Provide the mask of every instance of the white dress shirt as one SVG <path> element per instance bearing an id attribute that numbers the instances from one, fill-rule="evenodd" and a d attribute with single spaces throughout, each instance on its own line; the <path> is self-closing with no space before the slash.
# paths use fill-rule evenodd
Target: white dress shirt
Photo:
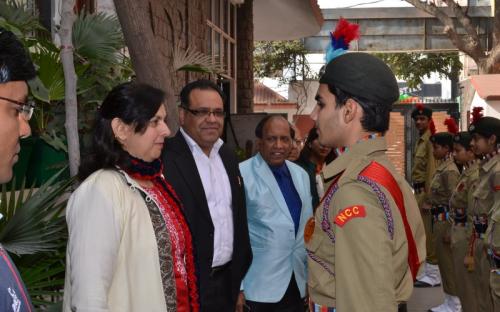
<path id="1" fill-rule="evenodd" d="M 212 148 L 208 157 L 197 143 L 180 127 L 181 133 L 184 137 L 193 155 L 203 186 L 211 217 L 214 228 L 214 253 L 212 263 L 212 268 L 223 265 L 232 260 L 233 246 L 233 231 L 232 194 L 229 179 L 221 158 L 219 154 L 219 148 L 223 145 L 223 141 L 219 138 Z"/>

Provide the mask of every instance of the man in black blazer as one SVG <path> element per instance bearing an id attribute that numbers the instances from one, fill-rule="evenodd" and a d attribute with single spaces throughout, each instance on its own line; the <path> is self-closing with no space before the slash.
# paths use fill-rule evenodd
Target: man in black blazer
<path id="1" fill-rule="evenodd" d="M 252 254 L 249 239 L 243 182 L 239 170 L 237 157 L 220 139 L 222 132 L 225 113 L 223 109 L 223 94 L 216 84 L 208 80 L 197 80 L 185 86 L 180 94 L 181 102 L 179 116 L 181 128 L 174 137 L 167 140 L 163 156 L 165 177 L 180 197 L 186 217 L 192 232 L 200 297 L 201 312 L 234 312 L 242 280 L 251 264 Z"/>

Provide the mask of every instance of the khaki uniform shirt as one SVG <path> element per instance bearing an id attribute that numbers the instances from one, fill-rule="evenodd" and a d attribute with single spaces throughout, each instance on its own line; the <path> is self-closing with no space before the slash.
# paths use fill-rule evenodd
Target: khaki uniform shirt
<path id="1" fill-rule="evenodd" d="M 485 162 L 480 165 L 479 172 L 479 178 L 477 186 L 473 194 L 474 200 L 474 206 L 473 211 L 475 215 L 480 216 L 486 216 L 492 213 L 493 204 L 496 202 L 498 203 L 498 200 L 494 200 L 499 196 L 495 190 L 495 186 L 499 184 L 495 184 L 498 174 L 498 167 L 500 160 L 500 154 L 497 155 Z"/>
<path id="2" fill-rule="evenodd" d="M 485 242 L 489 249 L 490 257 L 490 264 L 492 269 L 500 269 L 498 262 L 491 258 L 493 252 L 498 257 L 500 254 L 500 154 L 497 154 L 483 165 L 480 169 L 478 189 L 476 190 L 475 195 L 477 195 L 475 203 L 479 211 L 483 212 L 488 210 L 488 227 L 485 236 Z M 499 303 L 500 293 L 500 277 L 493 271 L 490 275 L 490 285 L 493 295 L 495 309 Z M 487 188 L 487 192 L 483 190 Z"/>
<path id="3" fill-rule="evenodd" d="M 454 190 L 457 185 L 460 174 L 458 169 L 452 157 L 449 157 L 439 162 L 432 180 L 431 182 L 429 195 L 425 201 L 432 206 L 436 206 L 440 205 L 444 206 L 448 206 L 450 198 Z"/>
<path id="4" fill-rule="evenodd" d="M 478 180 L 478 170 L 479 166 L 477 160 L 469 166 L 465 167 L 452 194 L 449 202 L 450 208 L 450 216 L 453 218 L 458 217 L 465 216 L 465 220 L 462 221 L 470 225 L 472 224 L 472 212 L 473 192 L 477 184 Z M 468 226 L 467 230 L 469 234 L 472 227 Z"/>
<path id="5" fill-rule="evenodd" d="M 341 176 L 325 196 L 315 214 L 314 232 L 307 243 L 309 276 L 308 283 L 311 300 L 318 304 L 330 307 L 336 307 L 339 312 L 382 311 L 386 312 L 397 311 L 398 303 L 408 301 L 413 289 L 413 280 L 408 262 L 408 245 L 403 222 L 398 208 L 389 192 L 380 185 L 381 192 L 386 199 L 388 209 L 384 209 L 377 195 L 369 185 L 358 180 L 358 174 L 374 160 L 390 171 L 397 182 L 403 195 L 407 219 L 414 236 L 419 259 L 425 259 L 425 233 L 419 210 L 411 189 L 403 177 L 399 176 L 386 155 L 386 138 L 376 138 L 371 140 L 362 141 L 353 146 L 324 169 L 325 179 Z"/>
<path id="6" fill-rule="evenodd" d="M 475 201 L 475 206 L 479 214 L 487 213 L 488 217 L 488 228 L 485 236 L 486 238 L 486 242 L 496 254 L 500 254 L 500 203 L 500 154 L 497 154 L 492 158 L 480 167 L 478 187 L 474 193 Z"/>
<path id="7" fill-rule="evenodd" d="M 425 183 L 425 188 L 426 194 L 428 194 L 432 177 L 433 177 L 436 165 L 435 160 L 433 156 L 433 149 L 432 144 L 430 141 L 431 133 L 429 129 L 418 139 L 414 152 L 413 157 L 413 164 L 411 178 L 412 176 L 412 183 Z M 426 199 L 426 196 L 422 196 L 422 201 Z"/>

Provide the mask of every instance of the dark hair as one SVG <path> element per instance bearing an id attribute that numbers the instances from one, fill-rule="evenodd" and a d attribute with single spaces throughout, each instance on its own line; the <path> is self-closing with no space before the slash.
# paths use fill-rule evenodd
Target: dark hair
<path id="1" fill-rule="evenodd" d="M 6 83 L 12 81 L 27 81 L 35 78 L 36 72 L 31 59 L 27 51 L 18 39 L 11 31 L 8 31 L 0 27 L 0 83 Z"/>
<path id="2" fill-rule="evenodd" d="M 315 128 L 314 126 L 313 128 L 311 128 L 306 139 L 305 144 L 306 145 L 310 144 L 319 137 L 316 126 Z"/>
<path id="3" fill-rule="evenodd" d="M 303 148 L 298 158 L 308 161 L 312 151 L 311 145 L 314 140 L 318 139 L 319 136 L 316 127 L 312 127 L 314 128 L 311 128 L 308 134 Z M 325 157 L 325 163 L 329 163 L 333 160 L 335 159 L 335 154 L 333 150 L 333 148 L 330 153 Z"/>
<path id="4" fill-rule="evenodd" d="M 452 134 L 448 132 L 440 132 L 435 134 L 430 137 L 430 141 L 435 144 L 439 145 L 443 147 L 447 147 L 451 152 L 453 149 L 453 144 L 454 138 L 453 134 Z"/>
<path id="5" fill-rule="evenodd" d="M 79 178 L 83 180 L 95 171 L 104 168 L 115 168 L 115 166 L 126 167 L 128 162 L 127 152 L 123 150 L 122 146 L 115 138 L 111 123 L 114 118 L 118 118 L 128 125 L 133 125 L 135 133 L 145 133 L 150 120 L 160 108 L 164 101 L 165 97 L 165 93 L 161 90 L 146 84 L 131 82 L 127 82 L 114 87 L 107 95 L 99 109 L 97 110 L 94 124 L 92 152 L 80 166 Z"/>
<path id="6" fill-rule="evenodd" d="M 389 129 L 390 113 L 392 109 L 392 104 L 390 105 L 377 103 L 373 101 L 362 98 L 364 97 L 351 95 L 340 89 L 330 84 L 328 84 L 329 91 L 336 96 L 337 108 L 343 107 L 349 98 L 353 99 L 363 108 L 363 116 L 361 120 L 361 124 L 364 130 L 385 133 Z"/>
<path id="7" fill-rule="evenodd" d="M 286 121 L 289 127 L 290 131 L 290 135 L 292 138 L 292 130 L 293 130 L 289 122 L 283 116 L 275 114 L 268 114 L 270 115 L 266 115 L 263 119 L 260 120 L 255 129 L 255 136 L 260 139 L 264 138 L 263 137 L 263 130 L 266 124 L 272 119 L 277 118 L 281 118 Z"/>
<path id="8" fill-rule="evenodd" d="M 295 140 L 296 131 L 295 130 L 292 125 L 292 124 L 289 123 L 290 129 L 290 135 L 293 141 L 294 140 Z"/>
<path id="9" fill-rule="evenodd" d="M 213 81 L 205 79 L 200 79 L 195 81 L 191 82 L 184 86 L 180 93 L 180 97 L 181 105 L 188 107 L 190 107 L 189 97 L 191 92 L 196 89 L 203 90 L 212 90 L 217 92 L 221 97 L 224 104 L 225 100 L 225 96 L 220 88 Z"/>
<path id="10" fill-rule="evenodd" d="M 472 137 L 469 132 L 465 131 L 455 134 L 453 140 L 455 141 L 453 142 L 462 146 L 468 151 L 472 150 L 471 149 L 471 145 L 470 144 Z"/>

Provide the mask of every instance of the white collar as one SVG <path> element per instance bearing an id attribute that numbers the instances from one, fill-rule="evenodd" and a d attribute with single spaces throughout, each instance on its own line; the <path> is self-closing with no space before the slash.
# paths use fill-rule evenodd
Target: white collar
<path id="1" fill-rule="evenodd" d="M 204 154 L 203 150 L 201 148 L 197 142 L 187 134 L 187 133 L 181 126 L 180 131 L 181 133 L 185 139 L 192 153 L 196 152 L 194 151 L 200 152 Z M 211 149 L 210 154 L 211 155 L 214 153 L 218 153 L 221 147 L 224 143 L 219 137 L 218 139 L 214 144 Z"/>

